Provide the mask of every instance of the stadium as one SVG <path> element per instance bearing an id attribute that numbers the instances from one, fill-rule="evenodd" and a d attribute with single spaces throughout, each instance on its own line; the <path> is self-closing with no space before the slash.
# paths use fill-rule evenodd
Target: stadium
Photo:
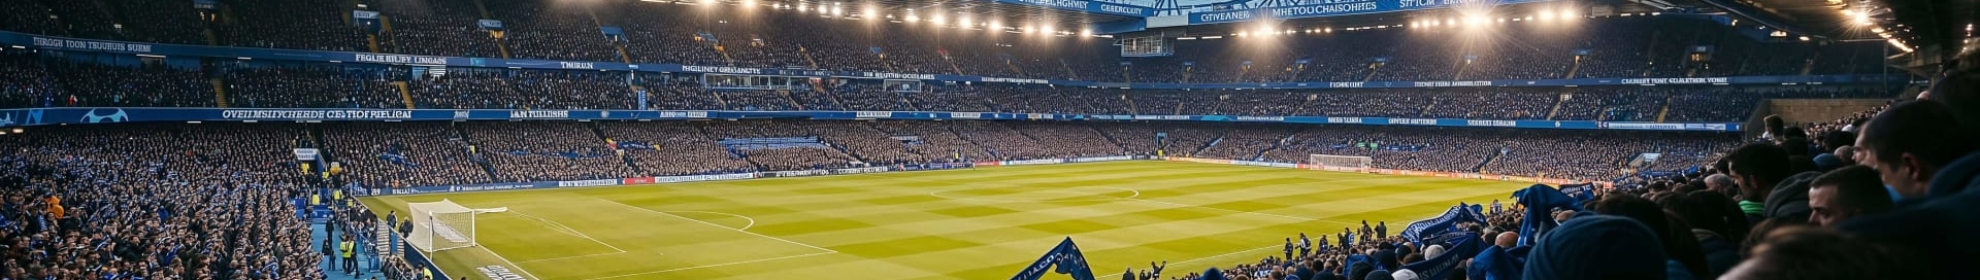
<path id="1" fill-rule="evenodd" d="M 0 0 L 0 279 L 569 279 L 1038 279 L 1207 280 L 1630 279 L 1978 279 L 1980 222 L 1980 55 L 1972 36 L 1978 5 L 1961 0 L 1500 0 L 1496 1 L 1296 0 Z"/>

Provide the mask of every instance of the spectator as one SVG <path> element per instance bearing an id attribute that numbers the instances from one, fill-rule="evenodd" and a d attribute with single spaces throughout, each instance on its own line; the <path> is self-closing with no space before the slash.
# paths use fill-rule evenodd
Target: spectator
<path id="1" fill-rule="evenodd" d="M 1892 201 L 1882 187 L 1882 183 L 1875 169 L 1865 166 L 1855 165 L 1829 172 L 1815 179 L 1810 185 L 1808 194 L 1812 216 L 1808 219 L 1816 226 L 1832 228 L 1854 217 L 1878 214 L 1888 211 L 1892 206 Z"/>
<path id="2" fill-rule="evenodd" d="M 1884 182 L 1897 197 L 1907 199 L 1925 197 L 1935 172 L 1962 156 L 1980 149 L 1980 144 L 1973 141 L 1972 132 L 1956 129 L 1947 129 L 1945 120 L 1952 120 L 1957 117 L 1944 104 L 1933 101 L 1914 101 L 1896 104 L 1878 114 L 1864 126 L 1855 146 L 1863 157 L 1857 159 L 1861 165 L 1877 168 Z"/>

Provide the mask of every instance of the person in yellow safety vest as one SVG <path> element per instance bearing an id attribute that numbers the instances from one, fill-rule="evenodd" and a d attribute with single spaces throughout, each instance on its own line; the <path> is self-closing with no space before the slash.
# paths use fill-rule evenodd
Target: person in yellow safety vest
<path id="1" fill-rule="evenodd" d="M 343 190 L 339 189 L 337 189 L 332 192 L 333 196 L 333 200 L 342 200 L 343 198 Z"/>
<path id="2" fill-rule="evenodd" d="M 422 269 L 422 273 L 423 275 L 422 279 L 432 279 L 433 277 L 433 273 L 434 267 L 429 266 L 424 269 Z"/>
<path id="3" fill-rule="evenodd" d="M 357 276 L 355 257 L 354 244 L 350 236 L 346 235 L 343 240 L 339 245 L 341 257 L 343 258 L 343 263 L 342 265 L 345 273 L 353 276 Z"/>
<path id="4" fill-rule="evenodd" d="M 310 198 L 310 205 L 321 205 L 322 203 L 320 194 L 312 194 Z"/>

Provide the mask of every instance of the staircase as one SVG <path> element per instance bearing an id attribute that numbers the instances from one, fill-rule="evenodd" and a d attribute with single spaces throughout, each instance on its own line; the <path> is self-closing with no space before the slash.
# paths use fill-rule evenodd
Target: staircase
<path id="1" fill-rule="evenodd" d="M 1363 78 L 1362 82 L 1371 81 L 1375 75 L 1379 72 L 1379 70 L 1383 64 L 1370 64 L 1369 68 L 1370 68 L 1369 74 Z"/>
<path id="2" fill-rule="evenodd" d="M 1553 120 L 1558 114 L 1564 103 L 1572 99 L 1572 93 L 1563 93 L 1557 96 L 1557 100 L 1553 105 L 1549 112 L 1544 119 L 1547 120 Z"/>
<path id="3" fill-rule="evenodd" d="M 806 49 L 801 46 L 799 48 L 799 52 L 805 59 L 811 69 L 819 69 L 818 63 L 815 60 L 809 53 Z M 958 75 L 962 75 L 961 74 L 958 70 Z"/>
<path id="4" fill-rule="evenodd" d="M 719 93 L 712 91 L 701 91 L 700 93 L 708 94 L 714 97 L 714 98 L 722 108 L 729 109 L 736 109 L 729 106 L 729 105 Z"/>
<path id="5" fill-rule="evenodd" d="M 1810 75 L 1814 69 L 1816 61 L 1816 59 L 1812 58 L 1806 60 L 1804 64 L 1799 71 L 1799 75 L 1804 75 L 1802 76 Z"/>
<path id="6" fill-rule="evenodd" d="M 1060 65 L 1065 72 L 1068 77 L 1073 80 L 1080 80 L 1077 71 L 1074 70 L 1062 59 L 1058 61 Z"/>
<path id="7" fill-rule="evenodd" d="M 1656 122 L 1661 123 L 1665 122 L 1667 116 L 1671 109 L 1671 101 L 1669 96 L 1666 96 L 1666 99 L 1657 116 Z"/>
<path id="8" fill-rule="evenodd" d="M 825 95 L 839 108 L 846 110 L 851 110 L 851 108 L 847 107 L 843 101 L 838 97 L 836 93 L 828 91 L 818 91 L 817 94 Z"/>
<path id="9" fill-rule="evenodd" d="M 503 179 L 498 176 L 492 164 L 488 163 L 486 159 L 481 156 L 480 150 L 473 145 L 472 139 L 468 138 L 469 134 L 465 132 L 461 122 L 450 123 L 450 128 L 453 133 L 466 144 L 463 148 L 468 152 L 471 161 L 482 168 L 493 182 L 503 182 Z"/>
<path id="10" fill-rule="evenodd" d="M 1581 67 L 1584 61 L 1588 57 L 1584 56 L 1576 56 L 1573 61 L 1570 68 L 1562 78 L 1565 79 L 1570 79 L 1575 77 L 1578 73 L 1579 68 Z"/>
<path id="11" fill-rule="evenodd" d="M 1472 172 L 1481 172 L 1482 168 L 1488 165 L 1503 154 L 1495 152 L 1488 154 L 1488 156 L 1477 165 L 1469 169 Z"/>
<path id="12" fill-rule="evenodd" d="M 404 106 L 408 109 L 417 109 L 416 103 L 411 94 L 407 82 L 403 81 L 394 81 L 390 83 L 398 90 L 401 95 Z"/>
<path id="13" fill-rule="evenodd" d="M 215 92 L 216 105 L 221 108 L 229 108 L 230 106 L 226 91 L 225 82 L 218 78 L 208 79 Z"/>
<path id="14" fill-rule="evenodd" d="M 1121 99 L 1127 104 L 1128 111 L 1129 109 L 1129 114 L 1134 114 L 1139 115 L 1138 109 L 1132 98 L 1127 98 L 1126 92 L 1121 95 Z"/>

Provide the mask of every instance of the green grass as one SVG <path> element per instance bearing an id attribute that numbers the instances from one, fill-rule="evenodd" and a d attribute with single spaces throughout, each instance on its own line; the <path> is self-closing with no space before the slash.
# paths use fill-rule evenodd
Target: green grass
<path id="1" fill-rule="evenodd" d="M 378 197 L 363 200 L 373 208 L 404 211 L 404 203 L 448 199 L 473 208 L 509 207 L 510 212 L 481 215 L 476 223 L 481 247 L 437 252 L 441 267 L 455 277 L 482 278 L 473 268 L 496 265 L 519 268 L 538 279 L 1007 279 L 1067 236 L 1079 244 L 1096 273 L 1114 280 L 1124 267 L 1146 268 L 1147 262 L 1169 260 L 1173 272 L 1199 271 L 1210 266 L 1229 266 L 1276 254 L 1283 239 L 1304 232 L 1317 238 L 1363 221 L 1389 221 L 1392 233 L 1408 222 L 1432 216 L 1460 201 L 1476 203 L 1506 198 L 1511 191 L 1529 184 L 1478 180 L 1360 174 L 1174 162 L 1139 161 L 1099 163 L 629 186 Z"/>

